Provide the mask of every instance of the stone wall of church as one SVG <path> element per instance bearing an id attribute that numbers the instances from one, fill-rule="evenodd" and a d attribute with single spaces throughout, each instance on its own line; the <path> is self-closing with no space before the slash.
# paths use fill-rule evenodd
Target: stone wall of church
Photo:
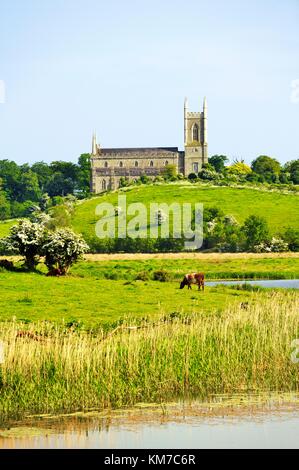
<path id="1" fill-rule="evenodd" d="M 135 152 L 127 152 L 113 153 L 110 151 L 107 153 L 101 151 L 99 155 L 92 157 L 91 162 L 92 175 L 91 182 L 91 191 L 95 193 L 100 193 L 109 189 L 118 189 L 121 177 L 125 177 L 131 180 L 138 179 L 141 175 L 146 175 L 151 178 L 157 177 L 168 164 L 177 166 L 178 171 L 182 171 L 182 159 L 178 152 L 163 152 L 161 149 L 161 152 L 146 152 L 141 153 Z"/>

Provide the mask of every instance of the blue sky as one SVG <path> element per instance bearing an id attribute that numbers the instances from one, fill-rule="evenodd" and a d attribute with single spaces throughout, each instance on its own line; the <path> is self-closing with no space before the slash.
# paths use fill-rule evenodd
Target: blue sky
<path id="1" fill-rule="evenodd" d="M 91 133 L 96 129 L 99 141 L 103 147 L 183 146 L 183 100 L 188 95 L 191 110 L 198 111 L 206 94 L 209 108 L 209 155 L 220 153 L 250 161 L 260 154 L 273 155 L 283 162 L 299 157 L 299 104 L 291 100 L 291 82 L 299 78 L 299 0 L 238 0 L 149 0 L 0 0 L 0 79 L 5 82 L 5 103 L 0 104 L 0 159 L 7 158 L 21 163 L 38 161 L 67 160 L 76 161 L 80 154 L 91 150 Z"/>

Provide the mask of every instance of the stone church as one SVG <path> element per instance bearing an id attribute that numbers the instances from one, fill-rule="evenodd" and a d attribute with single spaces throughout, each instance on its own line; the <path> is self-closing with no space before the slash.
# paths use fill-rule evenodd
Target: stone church
<path id="1" fill-rule="evenodd" d="M 95 134 L 93 135 L 92 144 L 91 167 L 91 191 L 94 193 L 100 193 L 110 189 L 118 189 L 121 177 L 131 180 L 138 179 L 142 174 L 154 178 L 163 172 L 166 165 L 175 165 L 178 173 L 182 173 L 186 177 L 191 173 L 198 173 L 203 165 L 208 162 L 207 114 L 207 102 L 205 97 L 202 112 L 190 112 L 188 109 L 188 103 L 186 98 L 184 105 L 184 151 L 180 151 L 177 147 L 130 148 L 101 148 L 97 143 Z"/>

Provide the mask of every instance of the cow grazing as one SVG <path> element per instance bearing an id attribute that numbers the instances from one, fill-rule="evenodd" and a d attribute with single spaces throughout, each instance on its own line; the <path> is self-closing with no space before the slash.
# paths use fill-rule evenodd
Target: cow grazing
<path id="1" fill-rule="evenodd" d="M 197 284 L 198 286 L 198 290 L 200 290 L 201 286 L 203 291 L 204 289 L 204 273 L 191 273 L 185 275 L 182 282 L 180 284 L 180 289 L 182 289 L 187 285 L 189 290 L 190 289 L 192 288 L 191 285 L 193 284 Z"/>

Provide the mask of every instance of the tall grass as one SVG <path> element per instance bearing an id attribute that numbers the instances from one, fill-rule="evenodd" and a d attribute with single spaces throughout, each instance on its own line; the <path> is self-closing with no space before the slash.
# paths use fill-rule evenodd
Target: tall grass
<path id="1" fill-rule="evenodd" d="M 0 410 L 2 418 L 33 411 L 39 413 L 81 410 L 93 408 L 119 407 L 139 402 L 166 401 L 175 397 L 186 395 L 206 396 L 213 393 L 227 393 L 257 390 L 282 390 L 287 391 L 299 389 L 299 366 L 291 362 L 291 341 L 299 336 L 299 299 L 296 293 L 272 292 L 261 298 L 257 294 L 252 303 L 233 307 L 223 312 L 208 316 L 192 315 L 188 318 L 176 317 L 151 323 L 145 323 L 130 329 L 124 326 L 108 334 L 100 331 L 96 334 L 64 330 L 46 323 L 37 325 L 21 325 L 17 323 L 3 323 L 0 327 L 0 338 L 5 344 L 5 362 L 1 365 Z M 30 335 L 20 336 L 19 330 L 26 328 Z"/>

